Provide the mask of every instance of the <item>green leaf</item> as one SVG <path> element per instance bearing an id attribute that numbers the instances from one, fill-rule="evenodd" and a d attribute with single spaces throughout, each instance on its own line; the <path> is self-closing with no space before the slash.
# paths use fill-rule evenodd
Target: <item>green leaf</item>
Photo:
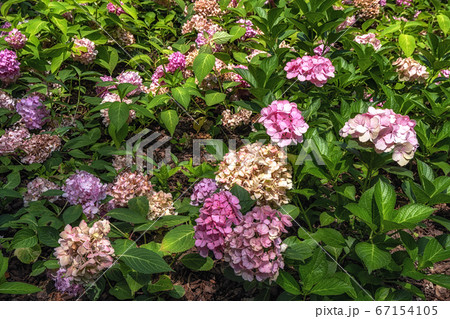
<path id="1" fill-rule="evenodd" d="M 191 97 L 190 91 L 186 88 L 180 87 L 176 87 L 171 90 L 173 96 L 176 101 L 180 103 L 183 107 L 187 108 L 189 106 Z"/>
<path id="2" fill-rule="evenodd" d="M 25 248 L 18 248 L 14 251 L 14 255 L 23 263 L 28 264 L 30 264 L 37 260 L 41 253 L 41 249 L 40 245 L 34 245 L 36 246 Z"/>
<path id="3" fill-rule="evenodd" d="M 149 211 L 149 203 L 148 198 L 144 196 L 139 196 L 141 197 L 135 197 L 131 199 L 128 203 L 128 207 L 133 211 L 139 213 L 141 216 L 146 217 Z"/>
<path id="4" fill-rule="evenodd" d="M 82 213 L 82 209 L 81 205 L 76 205 L 78 206 L 71 206 L 66 209 L 63 214 L 63 219 L 65 224 L 70 224 L 75 221 L 80 217 Z"/>
<path id="5" fill-rule="evenodd" d="M 132 248 L 127 251 L 122 255 L 121 259 L 126 265 L 135 270 L 141 273 L 148 274 L 152 274 L 173 271 L 165 261 L 157 254 L 152 251 L 142 248 Z"/>
<path id="6" fill-rule="evenodd" d="M 210 93 L 206 93 L 205 97 L 205 101 L 208 107 L 216 104 L 218 104 L 224 101 L 226 97 L 226 94 L 218 92 L 211 91 Z"/>
<path id="7" fill-rule="evenodd" d="M 363 262 L 368 269 L 370 274 L 374 270 L 382 268 L 386 266 L 390 263 L 392 259 L 390 253 L 379 249 L 376 245 L 369 243 L 364 242 L 360 242 L 355 246 L 355 250 L 357 255 Z"/>
<path id="8" fill-rule="evenodd" d="M 206 53 L 199 53 L 193 62 L 193 67 L 194 73 L 199 83 L 202 83 L 203 79 L 211 72 L 215 64 L 215 59 L 214 55 Z"/>
<path id="9" fill-rule="evenodd" d="M 288 204 L 280 207 L 279 211 L 284 214 L 287 215 L 291 216 L 292 220 L 293 219 L 297 218 L 300 213 L 300 209 L 294 205 Z"/>
<path id="10" fill-rule="evenodd" d="M 194 234 L 194 229 L 192 225 L 182 225 L 173 229 L 167 233 L 164 237 L 162 241 L 161 250 L 173 253 L 183 252 L 193 247 L 195 243 Z"/>
<path id="11" fill-rule="evenodd" d="M 41 289 L 35 286 L 26 283 L 18 282 L 5 282 L 1 284 L 0 285 L 0 294 L 31 294 L 42 291 L 41 290 Z"/>
<path id="12" fill-rule="evenodd" d="M 450 29 L 450 18 L 447 16 L 443 14 L 439 14 L 438 16 L 437 14 L 437 20 L 439 25 L 441 29 L 444 33 L 446 35 L 447 35 Z"/>
<path id="13" fill-rule="evenodd" d="M 249 194 L 245 189 L 238 185 L 234 185 L 231 189 L 230 192 L 239 199 L 239 203 L 241 207 L 241 213 L 245 214 L 247 212 L 252 208 L 256 201 L 252 200 Z"/>
<path id="14" fill-rule="evenodd" d="M 108 112 L 109 117 L 112 124 L 118 129 L 122 128 L 122 127 L 127 121 L 129 117 L 129 107 L 126 103 L 120 102 L 114 102 L 110 104 Z"/>
<path id="15" fill-rule="evenodd" d="M 422 221 L 428 217 L 433 213 L 434 209 L 425 205 L 419 204 L 408 204 L 395 211 L 392 212 L 389 217 L 388 220 L 396 223 L 406 228 L 414 228 L 418 222 Z"/>
<path id="16" fill-rule="evenodd" d="M 147 222 L 148 223 L 142 225 L 136 226 L 134 230 L 137 231 L 142 231 L 155 230 L 164 227 L 168 228 L 171 227 L 184 223 L 190 220 L 190 216 L 174 215 L 167 215 L 169 216 L 164 216 L 155 221 Z"/>
<path id="17" fill-rule="evenodd" d="M 177 112 L 174 110 L 167 110 L 163 112 L 162 112 L 160 116 L 162 121 L 167 129 L 168 129 L 169 133 L 173 136 L 174 133 L 177 126 L 179 122 L 179 118 Z"/>
<path id="18" fill-rule="evenodd" d="M 380 179 L 375 186 L 374 194 L 374 198 L 379 210 L 380 214 L 385 218 L 390 215 L 393 210 L 395 206 L 396 200 L 396 195 L 393 187 Z"/>
<path id="19" fill-rule="evenodd" d="M 342 234 L 338 231 L 334 229 L 330 228 L 319 228 L 316 233 L 314 237 L 319 241 L 323 241 L 324 243 L 333 247 L 341 247 L 345 246 L 345 240 Z"/>
<path id="20" fill-rule="evenodd" d="M 135 242 L 131 240 L 127 239 L 118 239 L 113 242 L 112 243 L 112 247 L 114 248 L 115 254 L 116 256 L 120 256 L 130 249 L 137 248 L 137 246 Z"/>
<path id="21" fill-rule="evenodd" d="M 0 251 L 0 280 L 1 280 L 6 272 L 8 267 L 8 258 L 4 257 Z"/>
<path id="22" fill-rule="evenodd" d="M 13 239 L 11 243 L 11 247 L 14 249 L 21 248 L 29 248 L 35 246 L 38 242 L 38 240 L 34 231 L 30 229 L 21 229 L 15 234 Z"/>
<path id="23" fill-rule="evenodd" d="M 140 224 L 148 222 L 148 220 L 139 213 L 129 209 L 125 208 L 117 208 L 108 212 L 107 215 L 113 218 L 118 220 L 136 224 Z"/>
<path id="24" fill-rule="evenodd" d="M 240 38 L 245 35 L 247 29 L 239 26 L 233 26 L 230 31 L 231 38 L 230 41 L 233 41 Z"/>
<path id="25" fill-rule="evenodd" d="M 284 244 L 288 246 L 284 254 L 285 257 L 294 260 L 298 260 L 302 261 L 312 256 L 312 251 L 310 245 L 303 241 L 303 242 L 299 240 L 296 236 L 291 236 L 284 240 Z"/>
<path id="26" fill-rule="evenodd" d="M 283 270 L 279 272 L 279 275 L 276 281 L 277 284 L 281 287 L 287 292 L 294 295 L 300 295 L 301 293 L 300 287 L 299 284 L 292 275 Z"/>
<path id="27" fill-rule="evenodd" d="M 216 32 L 213 36 L 213 41 L 217 44 L 224 44 L 228 42 L 232 37 L 231 35 L 224 31 L 218 31 L 220 32 Z"/>
<path id="28" fill-rule="evenodd" d="M 41 243 L 49 247 L 58 247 L 59 245 L 58 241 L 60 237 L 58 232 L 55 228 L 48 226 L 37 227 L 37 232 L 39 240 Z"/>
<path id="29" fill-rule="evenodd" d="M 132 299 L 133 295 L 126 281 L 122 281 L 118 283 L 115 286 L 109 290 L 109 293 L 115 297 L 119 300 L 123 300 Z"/>
<path id="30" fill-rule="evenodd" d="M 416 47 L 416 44 L 414 36 L 409 35 L 405 34 L 401 34 L 399 37 L 399 44 L 401 48 L 407 57 L 408 57 L 412 55 Z"/>
<path id="31" fill-rule="evenodd" d="M 311 259 L 307 264 L 299 266 L 299 272 L 302 280 L 304 284 L 304 290 L 309 291 L 313 286 L 315 284 L 320 280 L 327 274 L 328 270 L 328 264 L 326 260 L 325 253 L 320 249 L 316 249 L 315 253 Z"/>
<path id="32" fill-rule="evenodd" d="M 445 250 L 436 238 L 431 238 L 425 247 L 422 257 L 419 261 L 419 269 L 422 269 L 426 267 L 431 266 L 435 263 L 444 260 L 448 258 L 450 258 L 450 252 L 449 250 Z"/>
<path id="33" fill-rule="evenodd" d="M 313 288 L 310 292 L 311 294 L 322 295 L 320 296 L 339 295 L 351 291 L 353 288 L 350 282 L 350 279 L 347 274 L 343 273 L 336 273 L 334 276 L 326 278 L 321 279 Z"/>
<path id="34" fill-rule="evenodd" d="M 170 278 L 166 275 L 162 275 L 156 283 L 148 285 L 148 292 L 151 293 L 155 293 L 163 291 L 168 291 L 173 289 L 173 285 Z"/>
<path id="35" fill-rule="evenodd" d="M 183 297 L 185 293 L 183 286 L 179 285 L 174 285 L 173 287 L 174 289 L 170 291 L 169 290 L 169 295 L 174 298 L 179 299 Z"/>
<path id="36" fill-rule="evenodd" d="M 214 261 L 209 257 L 205 258 L 195 253 L 184 255 L 181 261 L 183 265 L 192 270 L 197 271 L 207 271 L 211 270 L 214 264 Z"/>

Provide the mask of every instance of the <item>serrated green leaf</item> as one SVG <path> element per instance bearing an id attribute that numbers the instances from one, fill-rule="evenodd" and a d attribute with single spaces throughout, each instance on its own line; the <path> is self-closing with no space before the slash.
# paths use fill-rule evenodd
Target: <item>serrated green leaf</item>
<path id="1" fill-rule="evenodd" d="M 163 123 L 168 130 L 172 137 L 174 133 L 177 126 L 179 122 L 179 118 L 177 112 L 174 110 L 167 110 L 163 112 L 162 112 L 160 116 Z"/>
<path id="2" fill-rule="evenodd" d="M 193 62 L 193 67 L 194 73 L 200 84 L 206 76 L 211 72 L 215 64 L 215 59 L 214 55 L 206 53 L 199 53 Z"/>
<path id="3" fill-rule="evenodd" d="M 364 242 L 360 242 L 355 246 L 355 250 L 358 257 L 362 260 L 364 264 L 368 269 L 370 274 L 374 270 L 379 269 L 385 267 L 390 263 L 392 259 L 390 253 L 386 251 L 379 249 L 376 245 L 369 243 Z"/>
<path id="4" fill-rule="evenodd" d="M 121 259 L 126 265 L 140 273 L 149 274 L 159 273 L 173 271 L 165 261 L 157 254 L 152 251 L 142 248 L 132 248 L 127 251 L 122 255 Z"/>
<path id="5" fill-rule="evenodd" d="M 167 233 L 164 237 L 162 241 L 161 250 L 173 253 L 183 252 L 193 247 L 195 243 L 194 234 L 194 230 L 193 226 L 189 225 L 182 225 L 173 229 Z"/>

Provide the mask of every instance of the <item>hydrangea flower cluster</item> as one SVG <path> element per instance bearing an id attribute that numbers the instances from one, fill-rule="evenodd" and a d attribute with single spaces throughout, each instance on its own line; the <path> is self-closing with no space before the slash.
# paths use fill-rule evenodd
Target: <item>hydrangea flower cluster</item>
<path id="1" fill-rule="evenodd" d="M 158 219 L 160 217 L 168 215 L 177 215 L 175 208 L 173 204 L 173 198 L 171 193 L 166 193 L 162 191 L 154 192 L 149 198 L 149 211 L 147 215 L 147 219 L 152 220 Z"/>
<path id="2" fill-rule="evenodd" d="M 397 67 L 396 71 L 400 81 L 411 81 L 409 82 L 417 81 L 419 84 L 424 82 L 428 79 L 429 75 L 426 67 L 420 64 L 420 63 L 409 57 L 407 58 L 399 58 L 392 64 Z"/>
<path id="3" fill-rule="evenodd" d="M 372 45 L 375 51 L 379 50 L 381 48 L 381 44 L 380 40 L 377 39 L 375 34 L 373 33 L 367 33 L 367 34 L 359 36 L 356 36 L 354 39 L 355 42 L 362 44 L 368 44 Z"/>
<path id="4" fill-rule="evenodd" d="M 102 102 L 99 104 L 102 104 L 112 102 L 123 102 L 127 104 L 131 104 L 133 102 L 129 99 L 123 98 L 125 99 L 121 100 L 119 95 L 114 93 L 109 93 L 104 96 Z M 103 118 L 103 123 L 105 126 L 109 126 L 110 122 L 109 113 L 109 109 L 102 109 L 101 108 L 100 113 Z M 129 116 L 127 120 L 128 124 L 129 123 L 134 119 L 136 118 L 136 114 L 135 110 L 130 110 L 129 112 Z"/>
<path id="5" fill-rule="evenodd" d="M 24 127 L 15 127 L 7 130 L 5 132 L 0 138 L 0 156 L 11 154 L 15 152 L 17 148 L 19 148 L 30 135 L 29 130 Z"/>
<path id="6" fill-rule="evenodd" d="M 450 69 L 444 69 L 439 72 L 438 77 L 443 77 L 449 79 L 450 77 Z M 441 83 L 440 81 L 435 83 L 438 85 L 442 84 Z M 0 102 L 1 100 L 1 95 L 0 96 Z M 0 93 L 1 94 L 1 91 Z"/>
<path id="7" fill-rule="evenodd" d="M 300 82 L 309 81 L 318 87 L 322 87 L 327 81 L 329 77 L 334 77 L 335 68 L 334 67 L 329 59 L 318 55 L 312 56 L 307 55 L 300 58 L 294 59 L 287 63 L 284 69 L 287 73 L 287 78 L 290 79 L 297 77 Z"/>
<path id="8" fill-rule="evenodd" d="M 222 45 L 216 44 L 214 41 L 214 35 L 217 31 L 217 29 L 211 29 L 203 32 L 199 32 L 195 41 L 197 45 L 199 48 L 204 45 L 209 45 L 214 53 L 215 52 L 222 50 Z"/>
<path id="9" fill-rule="evenodd" d="M 54 183 L 44 178 L 38 177 L 31 181 L 27 185 L 27 190 L 23 197 L 24 205 L 27 206 L 31 202 L 40 200 L 44 198 L 42 194 L 49 190 L 58 190 L 61 188 Z M 60 196 L 54 196 L 50 197 L 44 197 L 51 202 L 54 202 L 60 198 Z"/>
<path id="10" fill-rule="evenodd" d="M 125 14 L 125 12 L 121 6 L 115 5 L 113 3 L 109 2 L 107 5 L 107 10 L 111 13 L 113 13 L 117 15 L 118 16 L 122 15 L 120 14 Z M 125 5 L 124 4 L 121 0 L 120 3 L 121 5 Z"/>
<path id="11" fill-rule="evenodd" d="M 399 6 L 411 7 L 410 6 L 412 5 L 413 1 L 414 0 L 396 0 L 396 4 Z"/>
<path id="12" fill-rule="evenodd" d="M 105 96 L 105 95 L 109 93 L 109 90 L 111 90 L 115 88 L 115 85 L 110 85 L 108 86 L 97 86 L 96 88 L 96 92 L 99 97 L 104 98 Z M 103 76 L 101 76 L 100 79 L 103 82 L 114 82 L 114 80 L 111 76 L 105 75 Z"/>
<path id="13" fill-rule="evenodd" d="M 241 37 L 241 40 L 245 40 L 251 38 L 253 38 L 262 33 L 258 30 L 256 30 L 253 28 L 253 24 L 250 20 L 244 19 L 239 19 L 236 23 L 241 27 L 246 29 L 246 30 L 245 34 Z"/>
<path id="14" fill-rule="evenodd" d="M 173 52 L 168 58 L 169 62 L 166 67 L 166 71 L 172 73 L 179 69 L 182 70 L 185 68 L 186 64 L 186 59 L 184 55 L 182 53 L 178 52 Z"/>
<path id="15" fill-rule="evenodd" d="M 354 0 L 353 2 L 355 6 L 359 9 L 358 14 L 359 17 L 364 20 L 373 19 L 377 17 L 380 13 L 380 1 L 378 0 Z"/>
<path id="16" fill-rule="evenodd" d="M 315 50 L 313 50 L 315 54 L 321 56 L 325 54 L 330 51 L 331 48 L 328 45 L 326 48 L 324 44 L 321 44 L 315 48 L 313 49 Z"/>
<path id="17" fill-rule="evenodd" d="M 2 109 L 6 109 L 12 111 L 15 109 L 15 99 L 13 99 L 10 95 L 5 92 L 1 90 L 0 91 L 0 108 Z"/>
<path id="18" fill-rule="evenodd" d="M 11 23 L 7 21 L 0 27 L 0 29 L 8 29 L 12 27 Z M 1 31 L 0 33 L 0 37 L 6 36 L 9 33 L 6 31 Z M 0 7 L 1 9 L 1 4 Z"/>
<path id="19" fill-rule="evenodd" d="M 194 186 L 192 195 L 191 196 L 191 205 L 195 206 L 199 206 L 199 204 L 201 204 L 216 191 L 218 187 L 217 186 L 215 180 L 213 179 L 204 178 Z"/>
<path id="20" fill-rule="evenodd" d="M 131 96 L 136 95 L 142 92 L 143 82 L 142 78 L 141 77 L 138 72 L 132 71 L 125 71 L 127 72 L 122 72 L 117 78 L 117 80 L 119 84 L 124 83 L 128 83 L 132 85 L 136 86 L 138 87 L 126 95 Z"/>
<path id="21" fill-rule="evenodd" d="M 220 185 L 229 190 L 235 185 L 239 185 L 248 191 L 252 198 L 257 201 L 257 205 L 273 205 L 277 207 L 288 203 L 289 201 L 285 191 L 292 188 L 292 182 L 291 169 L 287 162 L 287 156 L 285 152 L 277 146 L 270 144 L 264 145 L 258 142 L 241 147 L 238 151 L 232 151 L 226 154 L 220 164 L 216 177 L 216 182 Z"/>
<path id="22" fill-rule="evenodd" d="M 232 231 L 231 226 L 239 224 L 242 219 L 242 215 L 240 211 L 241 207 L 238 198 L 233 195 L 228 191 L 223 191 L 213 194 L 211 197 L 206 199 L 204 205 L 200 210 L 199 218 L 196 219 L 195 233 L 194 237 L 196 241 L 195 242 L 201 256 L 207 257 L 210 250 L 213 252 L 216 259 L 222 259 L 225 245 L 225 239 Z"/>
<path id="23" fill-rule="evenodd" d="M 20 50 L 21 49 L 25 46 L 28 38 L 17 29 L 15 27 L 13 30 L 9 32 L 7 36 L 6 35 L 5 40 L 9 45 L 10 47 L 16 50 Z"/>
<path id="24" fill-rule="evenodd" d="M 236 113 L 232 114 L 230 110 L 227 109 L 222 112 L 222 125 L 231 129 L 235 128 L 241 125 L 247 125 L 251 122 L 251 118 L 253 114 L 252 111 L 246 109 L 242 109 Z"/>
<path id="25" fill-rule="evenodd" d="M 347 28 L 352 26 L 352 25 L 356 23 L 356 17 L 354 16 L 350 16 L 346 18 L 343 23 L 342 23 L 336 27 L 336 31 L 341 31 Z"/>
<path id="26" fill-rule="evenodd" d="M 109 221 L 105 220 L 95 222 L 90 228 L 84 220 L 80 222 L 79 227 L 66 226 L 63 232 L 61 232 L 59 242 L 60 246 L 55 249 L 54 255 L 58 260 L 61 268 L 65 270 L 61 273 L 67 282 L 61 284 L 67 289 L 67 285 L 86 284 L 92 283 L 100 275 L 103 270 L 112 266 L 113 262 L 114 250 L 107 236 L 110 230 L 110 226 Z"/>
<path id="27" fill-rule="evenodd" d="M 32 96 L 29 96 L 18 101 L 17 100 L 16 109 L 17 113 L 22 116 L 22 121 L 28 129 L 41 129 L 47 121 L 47 117 L 49 117 L 50 113 L 42 102 L 40 97 L 36 95 Z"/>
<path id="28" fill-rule="evenodd" d="M 218 17 L 223 15 L 224 13 L 220 8 L 219 3 L 215 0 L 196 0 L 194 4 L 194 12 L 201 16 L 206 17 Z"/>
<path id="29" fill-rule="evenodd" d="M 409 117 L 394 113 L 391 109 L 377 109 L 369 106 L 368 113 L 360 114 L 346 122 L 344 126 L 339 132 L 342 137 L 350 136 L 358 140 L 363 146 L 372 146 L 377 153 L 389 152 L 393 151 L 393 160 L 397 162 L 400 166 L 406 165 L 413 157 L 419 145 L 414 128 L 417 123 Z"/>
<path id="30" fill-rule="evenodd" d="M 19 147 L 25 154 L 21 159 L 21 162 L 25 164 L 44 163 L 50 156 L 54 151 L 60 148 L 61 144 L 61 139 L 57 135 L 45 134 L 33 134 L 30 138 L 24 141 Z"/>
<path id="31" fill-rule="evenodd" d="M 65 193 L 63 195 L 71 205 L 82 205 L 84 214 L 90 219 L 93 219 L 99 210 L 100 202 L 106 198 L 107 185 L 101 183 L 100 179 L 89 173 L 84 171 L 77 171 L 77 173 L 69 177 L 62 188 Z"/>
<path id="32" fill-rule="evenodd" d="M 95 50 L 95 43 L 90 40 L 86 38 L 78 39 L 80 38 L 73 38 L 72 56 L 73 60 L 77 61 L 83 64 L 87 65 L 91 63 L 95 60 L 98 51 Z"/>
<path id="33" fill-rule="evenodd" d="M 236 274 L 242 276 L 243 280 L 251 281 L 255 278 L 259 281 L 263 281 L 267 279 L 276 280 L 279 274 L 279 270 L 284 268 L 284 261 L 281 253 L 285 250 L 286 245 L 282 243 L 281 237 L 282 233 L 287 233 L 286 227 L 292 227 L 291 219 L 289 215 L 284 215 L 268 206 L 255 207 L 243 217 L 242 222 L 234 228 L 232 232 L 226 237 L 225 255 L 225 259 L 234 270 Z"/>
<path id="34" fill-rule="evenodd" d="M 70 276 L 66 276 L 66 272 L 67 272 L 65 268 L 60 268 L 56 273 L 51 276 L 55 283 L 54 282 L 55 287 L 59 292 L 64 293 L 71 297 L 75 297 L 80 295 L 82 294 L 84 290 L 83 285 L 79 284 L 75 284 Z"/>
<path id="35" fill-rule="evenodd" d="M 111 201 L 107 204 L 111 208 L 126 207 L 129 200 L 135 197 L 143 196 L 150 197 L 153 193 L 153 189 L 148 175 L 144 175 L 140 172 L 123 171 L 116 178 L 113 184 L 108 187 L 107 194 L 113 197 Z"/>
<path id="36" fill-rule="evenodd" d="M 7 49 L 3 49 L 5 50 L 0 51 L 0 80 L 5 84 L 15 83 L 20 76 L 20 62 L 18 62 L 16 53 Z"/>
<path id="37" fill-rule="evenodd" d="M 248 69 L 248 67 L 243 65 L 238 65 L 228 64 L 227 69 L 232 71 L 233 72 L 228 72 L 222 75 L 227 80 L 231 81 L 238 82 L 240 83 L 239 87 L 247 88 L 251 85 L 243 79 L 242 76 L 237 73 L 234 69 L 238 68 L 239 69 Z M 222 70 L 218 70 L 219 73 Z"/>
<path id="38" fill-rule="evenodd" d="M 272 142 L 276 143 L 278 146 L 283 147 L 294 144 L 301 143 L 303 140 L 303 134 L 307 131 L 309 127 L 298 108 L 296 103 L 290 102 L 286 100 L 274 101 L 267 107 L 261 110 L 261 117 L 258 121 L 263 124 L 266 129 L 267 133 L 271 138 Z"/>
<path id="39" fill-rule="evenodd" d="M 120 45 L 127 46 L 129 46 L 136 43 L 136 41 L 134 35 L 129 31 L 120 27 L 119 27 L 115 29 L 114 34 L 114 38 L 118 41 Z"/>

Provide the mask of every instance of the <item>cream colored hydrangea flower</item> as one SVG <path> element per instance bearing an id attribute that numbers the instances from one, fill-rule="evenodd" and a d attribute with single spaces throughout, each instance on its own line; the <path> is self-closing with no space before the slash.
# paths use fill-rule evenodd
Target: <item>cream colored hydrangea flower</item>
<path id="1" fill-rule="evenodd" d="M 173 205 L 173 201 L 172 194 L 163 192 L 164 191 L 160 191 L 154 193 L 148 197 L 149 201 L 149 212 L 147 217 L 150 221 L 158 218 L 162 216 L 171 215 L 178 215 L 175 211 L 175 207 Z"/>

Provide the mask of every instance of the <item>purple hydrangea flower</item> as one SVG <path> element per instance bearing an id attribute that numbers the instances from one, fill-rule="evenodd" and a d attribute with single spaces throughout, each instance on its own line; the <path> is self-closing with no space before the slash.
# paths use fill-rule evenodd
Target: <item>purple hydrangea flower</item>
<path id="1" fill-rule="evenodd" d="M 50 112 L 46 109 L 39 96 L 33 95 L 35 96 L 30 96 L 22 99 L 18 101 L 16 105 L 16 109 L 17 113 L 21 116 L 25 125 L 29 129 L 41 129 L 47 120 L 46 117 L 50 116 Z"/>
<path id="2" fill-rule="evenodd" d="M 12 83 L 16 82 L 20 75 L 20 62 L 18 62 L 16 53 L 7 49 L 0 51 L 0 81 L 6 84 Z"/>
<path id="3" fill-rule="evenodd" d="M 1 29 L 8 29 L 12 26 L 10 22 L 5 22 L 0 28 Z M 9 33 L 6 31 L 1 31 L 0 33 L 0 37 L 7 35 Z"/>
<path id="4" fill-rule="evenodd" d="M 6 35 L 5 40 L 13 49 L 18 50 L 22 49 L 26 44 L 28 38 L 17 29 L 15 27 L 13 30 L 9 32 L 7 36 Z"/>
<path id="5" fill-rule="evenodd" d="M 68 295 L 72 297 L 75 297 L 81 295 L 84 290 L 83 285 L 79 284 L 73 282 L 72 277 L 68 276 L 65 275 L 67 271 L 66 269 L 62 268 L 61 268 L 53 275 L 51 275 L 52 279 L 55 281 L 54 285 L 57 290 L 62 293 L 66 293 Z"/>
<path id="6" fill-rule="evenodd" d="M 89 173 L 84 171 L 79 171 L 67 179 L 65 185 L 61 188 L 65 192 L 62 197 L 66 197 L 68 201 L 71 205 L 82 205 L 84 214 L 90 219 L 93 219 L 99 210 L 99 205 L 102 200 L 106 198 L 107 185 L 101 183 L 100 179 Z"/>
<path id="7" fill-rule="evenodd" d="M 191 196 L 191 205 L 196 206 L 204 202 L 206 198 L 210 197 L 217 189 L 218 188 L 214 179 L 210 179 L 204 178 L 198 183 L 194 186 L 193 192 Z"/>

